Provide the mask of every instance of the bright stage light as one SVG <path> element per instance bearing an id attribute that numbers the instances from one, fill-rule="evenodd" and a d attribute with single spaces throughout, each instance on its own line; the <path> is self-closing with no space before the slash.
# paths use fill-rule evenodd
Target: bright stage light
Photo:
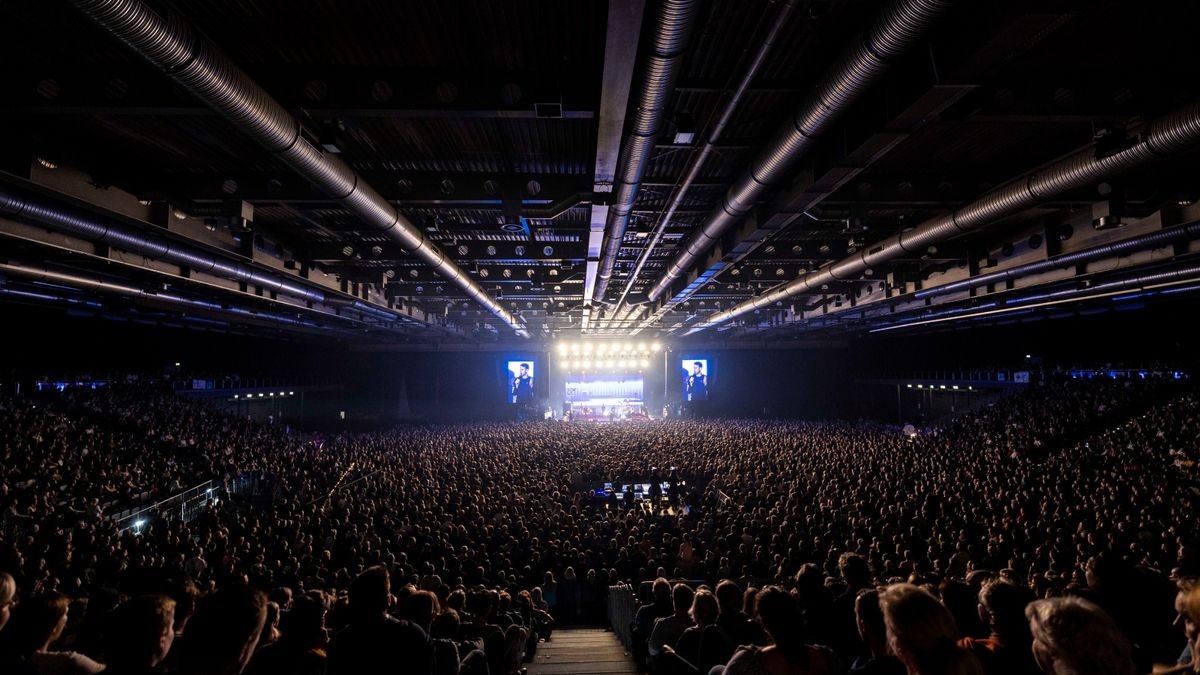
<path id="1" fill-rule="evenodd" d="M 637 348 L 638 352 L 642 352 L 643 353 L 647 351 L 647 347 L 646 343 L 642 342 L 638 344 Z"/>
<path id="2" fill-rule="evenodd" d="M 564 343 L 560 343 L 558 347 L 558 353 L 561 355 L 565 355 L 569 352 L 569 347 Z"/>
<path id="3" fill-rule="evenodd" d="M 657 352 L 661 351 L 662 345 L 658 342 L 654 342 L 652 345 L 652 351 Z"/>
<path id="4" fill-rule="evenodd" d="M 641 362 L 641 366 L 643 369 L 649 367 L 649 360 L 644 358 Z"/>
<path id="5" fill-rule="evenodd" d="M 589 354 L 593 351 L 593 346 L 589 343 L 588 343 L 583 346 L 583 353 L 585 354 Z"/>

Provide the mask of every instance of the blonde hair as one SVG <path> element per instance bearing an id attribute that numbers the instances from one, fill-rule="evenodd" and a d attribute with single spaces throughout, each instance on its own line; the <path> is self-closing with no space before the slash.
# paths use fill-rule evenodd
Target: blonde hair
<path id="1" fill-rule="evenodd" d="M 712 592 L 707 590 L 699 590 L 694 595 L 691 609 L 689 615 L 698 626 L 706 626 L 715 623 L 719 612 L 719 606 L 716 598 Z"/>
<path id="2" fill-rule="evenodd" d="M 957 645 L 958 629 L 952 616 L 945 606 L 929 592 L 911 584 L 892 584 L 880 594 L 879 599 L 890 647 L 909 669 L 910 673 L 921 675 L 982 675 L 982 669 L 975 657 Z"/>
<path id="3" fill-rule="evenodd" d="M 1049 658 L 1053 675 L 1133 675 L 1135 671 L 1130 644 L 1125 636 L 1107 614 L 1096 605 L 1078 597 L 1056 597 L 1031 603 L 1026 610 L 1035 644 L 1034 649 Z"/>
<path id="4" fill-rule="evenodd" d="M 12 602 L 16 596 L 17 589 L 14 578 L 9 574 L 5 572 L 0 572 L 0 606 L 6 605 Z"/>

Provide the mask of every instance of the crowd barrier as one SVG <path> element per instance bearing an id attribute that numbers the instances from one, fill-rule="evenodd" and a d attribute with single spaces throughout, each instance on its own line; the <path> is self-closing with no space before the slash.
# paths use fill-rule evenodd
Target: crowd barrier
<path id="1" fill-rule="evenodd" d="M 614 633 L 626 648 L 631 648 L 632 644 L 631 635 L 631 626 L 636 614 L 637 604 L 633 587 L 627 584 L 620 584 L 609 587 L 608 598 L 608 617 Z"/>
<path id="2" fill-rule="evenodd" d="M 205 505 L 211 500 L 221 498 L 225 492 L 220 486 L 209 480 L 146 506 L 138 508 L 128 508 L 109 515 L 110 518 L 116 521 L 121 531 L 132 529 L 139 531 L 151 522 L 157 520 L 191 522 L 202 512 Z"/>

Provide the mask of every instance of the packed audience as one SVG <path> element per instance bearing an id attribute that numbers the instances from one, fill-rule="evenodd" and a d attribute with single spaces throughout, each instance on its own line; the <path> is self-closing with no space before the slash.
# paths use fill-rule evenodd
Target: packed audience
<path id="1" fill-rule="evenodd" d="M 884 425 L 740 420 L 641 422 L 607 425 L 542 422 L 417 427 L 328 438 L 291 435 L 163 393 L 125 388 L 0 401 L 0 673 L 380 673 L 518 675 L 556 626 L 631 620 L 630 649 L 642 668 L 663 675 L 842 673 L 1122 674 L 1149 672 L 1156 663 L 1180 672 L 1200 671 L 1192 655 L 1200 614 L 1197 543 L 1199 401 L 1188 386 L 1153 380 L 1042 383 L 924 435 L 910 437 Z M 274 500 L 214 499 L 190 522 L 162 517 L 134 529 L 110 517 L 116 510 L 169 495 L 207 479 L 229 487 L 246 474 L 278 486 Z M 596 497 L 596 486 L 624 482 L 670 482 L 658 503 Z M 642 602 L 633 617 L 608 616 L 609 594 L 633 592 Z"/>

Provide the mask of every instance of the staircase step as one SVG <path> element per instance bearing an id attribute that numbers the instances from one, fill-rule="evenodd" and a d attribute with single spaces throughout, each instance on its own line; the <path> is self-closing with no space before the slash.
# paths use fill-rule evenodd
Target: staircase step
<path id="1" fill-rule="evenodd" d="M 529 675 L 637 675 L 637 667 L 613 632 L 595 628 L 556 629 L 551 641 L 540 643 L 532 661 L 528 666 Z"/>

